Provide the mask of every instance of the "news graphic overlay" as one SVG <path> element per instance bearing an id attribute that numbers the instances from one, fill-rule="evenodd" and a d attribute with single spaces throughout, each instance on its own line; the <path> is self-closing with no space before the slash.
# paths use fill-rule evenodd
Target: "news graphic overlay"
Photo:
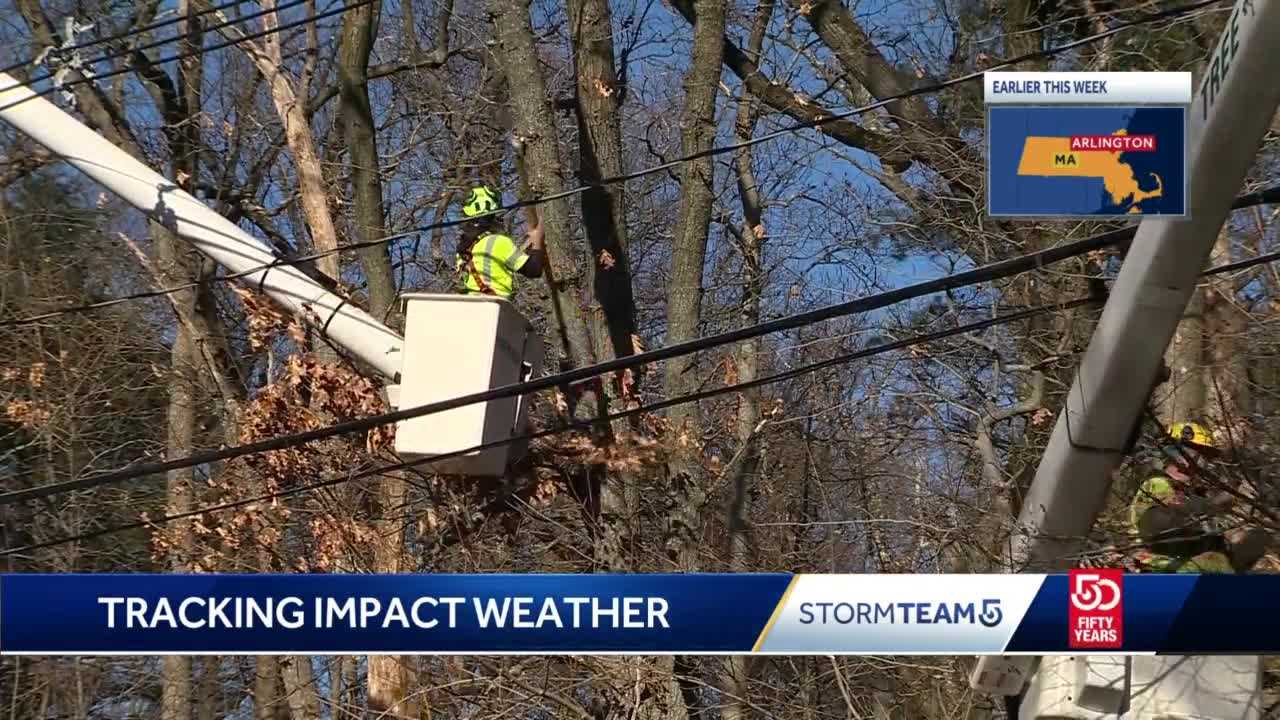
<path id="1" fill-rule="evenodd" d="M 1123 645 L 1123 570 L 1074 570 L 1069 573 L 1070 593 L 1068 646 L 1073 649 L 1120 649 Z"/>
<path id="2" fill-rule="evenodd" d="M 192 652 L 227 654 L 285 653 L 514 654 L 650 653 L 679 649 L 699 653 L 749 652 L 792 579 L 786 574 L 679 575 L 35 575 L 0 575 L 0 653 L 100 654 L 166 654 Z"/>
<path id="3" fill-rule="evenodd" d="M 992 72 L 984 75 L 986 109 L 988 210 L 991 216 L 1032 217 L 1064 217 L 1142 215 L 1186 216 L 1187 212 L 1188 111 L 1192 100 L 1191 73 L 1152 73 Z"/>
<path id="4" fill-rule="evenodd" d="M 1280 599 L 1280 576 L 1121 575 L 1118 571 L 1085 570 L 1063 575 L 800 575 L 774 574 L 527 575 L 0 575 L 0 655 L 334 654 L 563 655 L 672 654 L 713 655 L 1068 655 L 1100 649 L 1109 654 L 1272 654 L 1280 651 L 1280 625 L 1272 620 Z"/>
<path id="5" fill-rule="evenodd" d="M 1002 652 L 1043 583 L 1044 576 L 1021 575 L 798 575 L 774 623 L 763 635 L 755 651 L 770 654 L 985 654 Z"/>

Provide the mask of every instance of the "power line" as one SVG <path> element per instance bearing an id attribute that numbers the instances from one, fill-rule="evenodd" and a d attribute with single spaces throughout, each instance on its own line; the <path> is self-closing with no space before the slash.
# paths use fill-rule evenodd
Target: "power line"
<path id="1" fill-rule="evenodd" d="M 371 3 L 375 0 L 355 0 L 348 4 L 274 27 L 253 32 L 215 44 L 179 53 L 157 60 L 153 64 L 164 64 L 208 53 L 262 37 L 278 33 L 321 20 Z M 0 113 L 36 98 L 49 95 L 69 86 L 90 83 L 135 71 L 132 67 L 125 67 L 104 73 L 65 82 L 58 86 L 34 93 L 19 100 L 0 106 Z M 240 21 L 240 19 L 223 23 L 219 28 Z M 299 4 L 306 0 L 290 0 L 294 4 Z M 266 14 L 265 10 L 257 14 Z"/>
<path id="2" fill-rule="evenodd" d="M 266 15 L 273 14 L 310 2 L 310 0 L 291 0 L 271 9 L 257 11 L 246 15 L 224 20 L 201 29 L 206 32 L 212 32 Z M 85 65 L 91 65 L 163 46 L 174 42 L 176 38 L 164 38 L 136 47 L 125 47 L 109 52 L 102 56 L 86 61 Z M 83 69 L 78 71 L 85 76 L 80 80 L 74 80 L 63 83 L 61 87 L 89 82 L 96 79 L 110 77 L 114 74 L 120 74 L 131 72 L 133 68 L 126 68 L 106 74 L 88 76 Z M 211 51 L 220 48 L 216 47 L 198 48 L 176 56 L 157 61 L 158 65 Z M 29 85 L 55 77 L 56 71 L 31 79 L 25 84 Z M 58 91 L 60 87 L 55 87 L 35 95 L 39 96 Z M 0 110 L 15 106 L 30 99 L 30 97 L 1 108 Z M 178 18 L 175 22 L 185 18 Z"/>
<path id="3" fill-rule="evenodd" d="M 655 412 L 679 405 L 772 384 L 869 357 L 986 329 L 1049 313 L 1099 303 L 1105 298 L 1087 296 L 1064 302 L 1038 306 L 951 328 L 917 335 L 843 354 L 767 376 L 681 396 L 606 415 L 597 422 L 610 422 L 639 414 Z M 478 445 L 432 458 L 388 464 L 350 475 L 334 477 L 313 483 L 258 496 L 162 517 L 148 521 L 137 521 L 1 551 L 1 557 L 77 542 L 120 532 L 163 524 L 192 517 L 295 495 L 403 469 L 416 468 L 475 452 L 589 428 L 592 422 L 580 421 L 540 431 Z M 1212 268 L 1202 273 L 1204 278 L 1280 260 L 1280 251 Z"/>
<path id="4" fill-rule="evenodd" d="M 51 53 L 64 54 L 126 39 L 135 35 L 140 35 L 188 20 L 194 17 L 198 17 L 227 10 L 243 4 L 249 0 L 233 0 L 222 4 L 199 10 L 189 15 L 179 15 L 162 21 L 158 21 L 142 27 L 126 30 L 110 35 L 62 47 L 50 47 Z M 7 73 L 20 69 L 33 61 L 22 61 L 0 69 L 0 72 Z"/>
<path id="5" fill-rule="evenodd" d="M 1280 260 L 1280 251 L 1277 251 L 1230 263 L 1215 267 L 1203 273 L 1206 276 L 1211 276 L 1233 272 Z"/>
<path id="6" fill-rule="evenodd" d="M 1101 298 L 1091 296 L 1060 303 L 1038 306 L 951 328 L 912 336 L 908 338 L 866 348 L 763 377 L 681 396 L 609 414 L 597 421 L 580 421 L 479 445 L 431 458 L 389 464 L 352 474 L 335 476 L 314 483 L 162 517 L 148 521 L 137 521 L 34 544 L 0 551 L 0 557 L 81 541 L 119 532 L 152 526 L 277 499 L 399 470 L 419 467 L 475 452 L 589 428 L 593 422 L 610 422 L 639 414 L 652 413 L 672 407 L 780 382 L 861 359 L 1025 319 L 1043 314 L 1100 302 Z"/>
<path id="7" fill-rule="evenodd" d="M 1105 38 L 1132 28 L 1153 23 L 1220 3 L 1225 0 L 1202 0 L 1194 3 L 1143 16 L 1108 30 L 1055 47 L 1029 53 L 993 64 L 988 70 L 972 73 L 939 83 L 924 86 L 821 119 L 796 123 L 767 134 L 685 156 L 648 168 L 583 184 L 571 189 L 498 207 L 492 214 L 496 215 L 569 197 L 597 188 L 625 182 L 668 170 L 689 161 L 728 153 L 773 140 L 792 133 L 863 114 L 902 99 L 932 93 L 981 78 L 986 71 L 1006 67 L 1030 60 L 1050 57 Z M 242 272 L 212 277 L 204 282 L 224 282 L 246 276 L 281 265 L 295 265 L 346 251 L 383 245 L 399 239 L 438 229 L 453 227 L 470 221 L 466 218 L 440 221 L 370 240 L 347 244 L 335 249 L 320 251 L 255 267 Z M 0 327 L 30 324 L 64 314 L 85 312 L 135 300 L 148 299 L 196 287 L 200 283 L 190 283 L 170 288 L 136 293 L 98 302 L 75 305 L 29 317 L 0 321 Z M 1273 195 L 1269 202 L 1280 202 L 1280 185 L 1270 191 Z M 366 3 L 372 0 L 361 0 L 350 7 Z"/>
<path id="8" fill-rule="evenodd" d="M 568 385 L 610 373 L 790 329 L 794 329 L 837 317 L 866 312 L 934 293 L 956 289 L 1020 274 L 1096 250 L 1127 243 L 1134 235 L 1134 228 L 1125 228 L 920 283 L 748 326 L 586 366 L 531 380 L 415 407 L 334 424 L 326 427 L 216 450 L 201 452 L 182 458 L 130 467 L 98 475 L 0 494 L 0 506 L 60 493 L 133 480 L 141 477 L 298 445 L 339 435 L 370 430 L 385 425 L 476 403 L 527 394 L 546 389 Z"/>
<path id="9" fill-rule="evenodd" d="M 129 302 L 165 296 L 177 292 L 200 287 L 203 283 L 231 281 L 272 267 L 296 264 L 328 255 L 334 251 L 326 251 L 283 261 L 271 265 L 257 266 L 245 271 L 212 277 L 200 282 L 192 282 L 168 288 L 138 292 L 101 301 L 70 306 L 35 315 L 12 319 L 0 320 L 0 327 L 21 326 L 36 323 L 64 315 L 91 311 Z M 1280 184 L 1238 197 L 1233 204 L 1233 209 L 1241 209 L 1258 205 L 1280 203 Z M 376 244 L 380 244 L 411 235 L 439 228 L 451 227 L 460 224 L 466 220 L 453 220 L 420 227 L 374 240 L 341 247 L 338 252 Z M 1136 232 L 1137 225 L 1121 230 L 1131 235 Z"/>

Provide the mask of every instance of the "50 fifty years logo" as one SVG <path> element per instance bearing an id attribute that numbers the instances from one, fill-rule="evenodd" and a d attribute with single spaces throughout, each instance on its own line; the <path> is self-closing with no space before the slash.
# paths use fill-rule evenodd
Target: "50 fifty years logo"
<path id="1" fill-rule="evenodd" d="M 1077 571 L 1073 575 L 1073 588 L 1070 599 L 1072 603 L 1078 610 L 1086 612 L 1096 611 L 1107 612 L 1117 607 L 1121 601 L 1121 592 L 1119 583 L 1094 573 L 1088 573 Z"/>
<path id="2" fill-rule="evenodd" d="M 1069 647 L 1089 649 L 1119 649 L 1123 643 L 1123 571 L 1114 569 L 1097 569 L 1093 570 L 1072 570 L 1069 574 Z"/>

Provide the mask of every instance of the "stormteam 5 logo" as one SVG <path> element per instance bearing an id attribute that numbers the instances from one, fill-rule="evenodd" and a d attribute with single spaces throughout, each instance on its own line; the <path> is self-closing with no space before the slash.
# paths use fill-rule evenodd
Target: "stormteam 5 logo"
<path id="1" fill-rule="evenodd" d="M 1069 603 L 1068 644 L 1071 649 L 1120 649 L 1123 644 L 1123 571 L 1114 569 L 1088 569 L 1069 571 Z"/>

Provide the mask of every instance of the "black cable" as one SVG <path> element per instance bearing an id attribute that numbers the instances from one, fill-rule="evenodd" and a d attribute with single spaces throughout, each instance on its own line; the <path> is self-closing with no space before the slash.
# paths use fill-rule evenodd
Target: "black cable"
<path id="1" fill-rule="evenodd" d="M 376 0 L 354 0 L 348 4 L 271 28 L 261 30 L 208 46 L 176 54 L 156 60 L 153 64 L 160 65 L 218 50 L 269 35 L 279 33 L 329 17 L 342 14 L 349 10 L 370 4 Z M 0 113 L 35 98 L 49 95 L 69 86 L 89 83 L 133 72 L 135 68 L 125 67 L 116 70 L 65 82 L 60 86 L 36 92 L 32 95 L 7 104 L 0 107 Z M 304 0 L 290 0 L 296 4 Z M 228 24 L 239 21 L 228 21 Z"/>
<path id="2" fill-rule="evenodd" d="M 0 557 L 98 537 L 109 534 L 161 524 L 214 512 L 277 499 L 398 470 L 413 468 L 484 450 L 589 428 L 595 422 L 610 422 L 639 414 L 656 412 L 672 407 L 780 382 L 860 359 L 1030 318 L 1038 315 L 1101 302 L 1102 298 L 1090 296 L 1061 303 L 1038 306 L 955 327 L 912 336 L 908 338 L 865 348 L 760 378 L 693 393 L 610 414 L 597 421 L 580 421 L 479 445 L 429 458 L 385 465 L 353 474 L 329 478 L 313 483 L 262 495 L 166 516 L 148 521 L 138 521 L 87 532 L 68 537 L 0 551 Z"/>
<path id="3" fill-rule="evenodd" d="M 1218 266 L 1209 270 L 1204 273 L 1205 276 L 1212 276 L 1240 270 L 1280 260 L 1280 251 L 1269 253 L 1243 260 Z"/>
<path id="4" fill-rule="evenodd" d="M 203 283 L 192 282 L 173 287 L 139 292 L 102 301 L 70 306 L 26 317 L 0 320 L 0 327 L 22 326 L 39 322 L 63 315 L 90 311 L 138 300 L 154 298 L 198 287 Z M 1231 209 L 1239 209 L 1264 204 L 1280 204 L 1280 184 L 1272 187 L 1237 197 Z M 283 260 L 272 265 L 259 266 L 248 270 L 231 274 L 214 276 L 202 281 L 208 283 L 229 281 L 241 278 L 271 267 L 294 264 L 318 258 L 332 253 L 332 250 L 289 260 Z M 339 251 L 347 250 L 374 244 L 379 244 L 410 235 L 459 224 L 461 220 L 429 225 L 354 245 L 344 245 Z M 1242 269 L 1261 262 L 1256 259 L 1240 262 L 1241 267 L 1233 267 L 1229 269 Z M 1136 234 L 1137 225 L 1123 230 Z M 1217 272 L 1228 272 L 1225 268 Z"/>
<path id="5" fill-rule="evenodd" d="M 212 32 L 266 15 L 273 14 L 310 2 L 312 0 L 291 0 L 269 10 L 261 10 L 242 16 L 230 19 L 202 28 L 206 32 Z M 174 42 L 176 38 L 163 38 L 134 48 L 126 47 L 115 50 L 96 58 L 85 61 L 85 65 L 91 65 L 163 46 Z M 219 49 L 218 47 L 195 49 L 173 57 L 157 61 L 157 65 Z M 74 80 L 64 83 L 61 87 L 88 82 L 98 78 L 111 77 L 110 73 L 99 75 L 85 76 L 80 80 Z M 51 72 L 43 76 L 34 78 L 24 83 L 31 87 L 35 83 L 53 78 L 57 72 Z M 39 96 L 57 91 L 61 88 L 56 87 L 37 94 Z M 0 110 L 15 106 L 30 99 L 30 97 L 4 107 Z M 117 74 L 129 73 L 133 68 L 126 68 L 113 72 Z"/>
<path id="6" fill-rule="evenodd" d="M 511 397 L 576 383 L 602 375 L 811 324 L 841 316 L 866 312 L 926 295 L 970 286 L 1019 274 L 1107 247 L 1126 245 L 1136 233 L 1137 226 L 1120 229 L 925 282 L 749 326 L 587 366 L 520 383 L 512 384 L 421 406 L 339 423 L 322 428 L 217 450 L 193 454 L 184 458 L 130 467 L 98 475 L 0 494 L 0 506 L 60 493 L 128 481 L 148 475 L 289 447 L 348 433 L 366 431 L 380 426 L 490 400 Z M 1270 190 L 1239 197 L 1233 207 L 1239 206 L 1241 200 L 1266 196 Z"/>
<path id="7" fill-rule="evenodd" d="M 638 414 L 654 412 L 678 405 L 771 384 L 856 360 L 1005 324 L 1043 314 L 1102 302 L 1105 298 L 1088 296 L 1061 303 L 1039 306 L 952 328 L 918 335 L 844 354 L 764 377 L 711 389 L 609 414 L 599 422 L 610 422 Z M 402 469 L 414 468 L 484 450 L 588 428 L 591 423 L 577 422 L 501 440 L 489 442 L 427 459 L 390 464 L 351 475 L 332 478 L 267 494 L 167 516 L 148 521 L 137 521 L 43 542 L 0 551 L 0 557 L 81 541 L 119 532 L 162 524 L 204 514 L 286 497 Z M 1201 276 L 1214 276 L 1237 268 L 1243 263 L 1233 263 L 1206 270 Z M 1254 265 L 1280 260 L 1280 253 L 1273 253 L 1244 261 Z"/>
<path id="8" fill-rule="evenodd" d="M 138 300 L 154 298 L 198 287 L 201 282 L 193 282 L 173 287 L 139 292 L 106 300 L 65 307 L 31 316 L 4 320 L 0 320 L 0 327 L 20 326 L 32 324 L 63 315 L 90 311 Z M 1280 184 L 1238 197 L 1233 204 L 1232 209 L 1239 209 L 1264 204 L 1280 204 Z M 325 251 L 314 254 L 253 268 L 240 272 L 208 278 L 203 282 L 225 282 L 241 278 L 265 269 L 282 265 L 291 265 L 329 255 L 335 251 Z M 410 235 L 460 224 L 465 220 L 455 220 L 424 226 L 381 238 L 352 245 L 344 245 L 340 251 L 384 243 Z M 1135 234 L 1137 225 L 1123 230 Z M 1242 267 L 1248 267 L 1248 259 Z"/>
<path id="9" fill-rule="evenodd" d="M 193 18 L 230 9 L 245 3 L 250 0 L 230 0 L 229 2 L 199 10 L 189 15 L 179 15 L 166 20 L 160 21 L 138 28 L 122 31 L 115 34 L 59 48 L 51 48 L 50 54 L 72 52 L 110 43 L 163 28 Z M 0 72 L 7 73 L 20 69 L 33 61 L 22 61 L 0 69 Z"/>
<path id="10" fill-rule="evenodd" d="M 183 458 L 131 467 L 98 475 L 0 494 L 0 506 L 65 492 L 132 480 L 144 476 L 293 446 L 348 433 L 367 431 L 384 425 L 477 403 L 568 385 L 609 373 L 689 354 L 699 351 L 812 324 L 837 317 L 870 311 L 926 295 L 969 286 L 1019 274 L 1099 249 L 1128 242 L 1135 232 L 1135 228 L 1125 228 L 1060 246 L 1001 261 L 967 271 L 737 329 L 695 339 L 558 373 L 544 377 L 415 407 L 334 424 L 326 427 L 221 449 L 193 454 Z"/>
<path id="11" fill-rule="evenodd" d="M 675 159 L 660 165 L 584 184 L 571 189 L 499 207 L 492 214 L 496 215 L 580 194 L 587 191 L 665 171 L 691 160 L 728 153 L 778 138 L 787 134 L 862 114 L 899 100 L 919 95 L 931 93 L 980 78 L 983 73 L 976 72 L 937 84 L 924 86 L 822 119 L 794 124 L 768 134 Z M 206 282 L 223 282 L 252 274 L 279 265 L 295 265 L 342 252 L 381 245 L 416 234 L 457 226 L 471 220 L 464 218 L 437 222 L 371 240 L 347 244 L 337 249 L 321 251 L 248 269 L 241 272 L 209 278 Z M 1033 59 L 1049 57 L 1137 26 L 1150 23 L 1218 3 L 1224 0 L 1205 0 L 1149 15 L 1114 28 L 1073 42 L 1020 56 L 994 64 L 990 69 L 997 69 Z M 24 325 L 64 314 L 88 311 L 138 299 L 145 299 L 197 287 L 196 282 L 156 291 L 148 291 L 94 303 L 70 306 L 38 315 L 0 322 L 0 326 Z M 1274 193 L 1274 202 L 1280 202 L 1280 185 L 1265 192 Z"/>

